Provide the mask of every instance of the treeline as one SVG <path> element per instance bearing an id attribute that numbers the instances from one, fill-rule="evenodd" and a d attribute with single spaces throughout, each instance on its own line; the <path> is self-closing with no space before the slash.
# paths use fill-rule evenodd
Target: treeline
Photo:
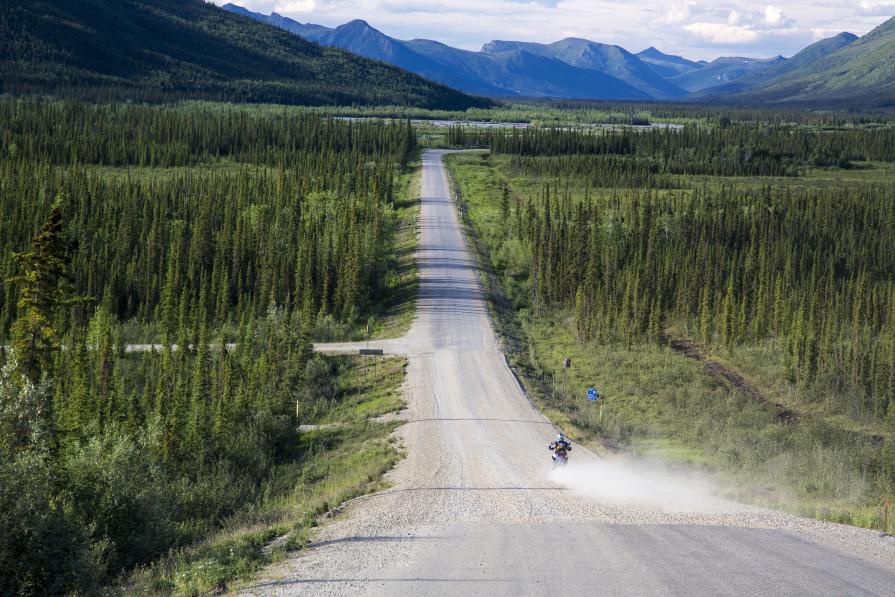
<path id="1" fill-rule="evenodd" d="M 746 190 L 731 186 L 701 189 L 691 193 L 617 192 L 614 196 L 573 200 L 556 185 L 545 185 L 540 197 L 507 207 L 507 239 L 520 241 L 531 256 L 528 298 L 533 309 L 568 308 L 574 313 L 575 328 L 582 341 L 611 341 L 660 340 L 668 328 L 680 329 L 710 346 L 729 347 L 775 338 L 783 343 L 789 376 L 810 397 L 834 397 L 847 412 L 868 414 L 878 420 L 895 416 L 895 260 L 895 194 L 889 186 L 871 185 L 822 191 L 772 189 Z"/>
<path id="2" fill-rule="evenodd" d="M 534 177 L 550 180 L 574 178 L 577 184 L 583 184 L 593 189 L 604 188 L 658 188 L 665 189 L 690 188 L 692 182 L 682 175 L 665 170 L 656 160 L 645 157 L 609 154 L 605 155 L 544 156 L 513 156 L 508 160 L 507 171 L 514 175 Z"/>
<path id="3" fill-rule="evenodd" d="M 243 108 L 104 106 L 4 99 L 0 104 L 0 247 L 5 284 L 0 307 L 3 342 L 12 348 L 0 354 L 0 545 L 0 594 L 92 593 L 121 574 L 206 535 L 262 498 L 293 489 L 278 486 L 275 468 L 296 459 L 294 433 L 300 416 L 331 396 L 329 365 L 311 354 L 309 333 L 319 321 L 354 323 L 364 318 L 378 295 L 396 224 L 392 180 L 414 149 L 415 135 L 407 124 L 339 122 L 292 112 L 273 114 Z M 127 342 L 159 342 L 145 352 L 127 352 Z"/>
<path id="4" fill-rule="evenodd" d="M 378 292 L 384 266 L 384 239 L 393 216 L 391 189 L 395 170 L 404 164 L 415 143 L 414 132 L 405 124 L 347 123 L 300 115 L 264 119 L 244 112 L 111 107 L 5 102 L 0 157 L 0 255 L 0 271 L 8 278 L 15 274 L 10 252 L 21 249 L 58 199 L 78 292 L 99 299 L 108 295 L 113 314 L 120 319 L 159 323 L 164 330 L 174 330 L 185 314 L 191 318 L 200 306 L 209 325 L 263 315 L 270 303 L 302 310 L 306 324 L 330 314 L 349 319 L 365 311 Z M 224 160 L 231 165 L 169 172 L 161 176 L 142 169 L 110 172 L 95 169 L 94 164 L 180 166 Z M 0 338 L 16 317 L 15 287 L 9 286 L 0 298 Z"/>
<path id="5" fill-rule="evenodd" d="M 721 176 L 798 176 L 806 167 L 827 166 L 850 167 L 853 161 L 895 161 L 895 128 L 855 128 L 833 131 L 818 131 L 799 127 L 726 124 L 721 126 L 685 127 L 678 129 L 659 128 L 647 130 L 620 129 L 585 132 L 563 129 L 468 130 L 462 127 L 451 127 L 447 141 L 454 146 L 488 146 L 493 153 L 525 157 L 566 157 L 552 163 L 541 159 L 532 174 L 557 176 L 566 173 L 584 156 L 629 156 L 651 161 L 657 172 L 665 174 L 683 174 Z M 524 166 L 529 163 L 520 159 L 517 164 Z"/>
<path id="6" fill-rule="evenodd" d="M 520 100 L 517 105 L 530 107 L 542 111 L 547 108 L 570 114 L 570 119 L 579 114 L 600 115 L 613 114 L 614 120 L 586 119 L 592 122 L 615 122 L 619 124 L 632 124 L 635 119 L 667 119 L 709 122 L 746 122 L 756 124 L 795 124 L 811 126 L 835 126 L 890 123 L 893 119 L 892 113 L 884 110 L 877 112 L 862 110 L 817 110 L 774 108 L 753 108 L 740 106 L 675 102 L 605 101 L 560 99 L 556 100 Z"/>
<path id="7" fill-rule="evenodd" d="M 155 107 L 121 104 L 95 104 L 73 101 L 16 100 L 8 98 L 0 101 L 0 159 L 65 165 L 84 164 L 114 166 L 188 166 L 220 159 L 229 159 L 240 163 L 303 168 L 309 181 L 319 179 L 313 175 L 319 163 L 342 162 L 322 170 L 325 175 L 361 158 L 403 163 L 416 143 L 410 122 L 387 127 L 374 120 L 343 121 L 325 118 L 310 112 L 287 107 L 250 109 L 211 104 L 188 104 L 172 107 Z"/>

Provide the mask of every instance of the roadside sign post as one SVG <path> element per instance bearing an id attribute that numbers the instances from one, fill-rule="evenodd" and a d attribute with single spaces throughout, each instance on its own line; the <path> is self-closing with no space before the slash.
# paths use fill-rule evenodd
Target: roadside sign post
<path id="1" fill-rule="evenodd" d="M 587 390 L 587 400 L 591 402 L 600 402 L 599 415 L 599 419 L 602 423 L 603 409 L 603 403 L 600 399 L 599 393 L 597 389 L 593 387 L 589 387 Z"/>
<path id="2" fill-rule="evenodd" d="M 381 356 L 384 354 L 383 349 L 371 348 L 359 348 L 358 354 L 363 358 L 364 368 L 364 376 L 367 382 L 369 382 L 369 377 L 367 373 L 367 357 L 372 356 Z M 374 367 L 376 362 L 374 361 Z"/>
<path id="3" fill-rule="evenodd" d="M 374 320 L 372 316 L 368 320 L 366 328 L 366 349 L 368 354 L 370 349 L 369 345 L 374 325 Z M 369 379 L 367 371 L 367 359 L 365 356 L 364 361 L 364 373 L 368 383 L 369 383 Z M 376 363 L 374 359 L 374 374 L 375 376 L 375 371 Z"/>

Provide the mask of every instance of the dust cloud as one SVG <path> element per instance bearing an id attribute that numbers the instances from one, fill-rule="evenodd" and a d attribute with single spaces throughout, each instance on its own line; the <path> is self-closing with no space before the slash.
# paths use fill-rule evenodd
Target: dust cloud
<path id="1" fill-rule="evenodd" d="M 668 466 L 660 463 L 626 458 L 592 461 L 584 463 L 571 460 L 567 466 L 552 470 L 550 480 L 570 490 L 614 504 L 637 505 L 673 512 L 690 511 L 716 511 L 723 508 L 724 501 L 716 497 L 716 486 L 708 475 L 695 472 L 671 470 Z"/>

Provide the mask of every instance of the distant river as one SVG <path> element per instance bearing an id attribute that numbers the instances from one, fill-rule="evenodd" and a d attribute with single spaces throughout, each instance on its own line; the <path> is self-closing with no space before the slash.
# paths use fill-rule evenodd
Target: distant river
<path id="1" fill-rule="evenodd" d="M 439 127 L 464 126 L 464 127 L 488 129 L 499 128 L 528 129 L 533 125 L 526 122 L 503 122 L 460 120 L 432 119 L 410 119 L 413 125 L 427 125 Z M 635 125 L 604 123 L 594 123 L 592 124 L 577 124 L 572 128 L 592 128 L 615 129 L 629 128 L 642 130 L 657 129 L 668 129 L 677 130 L 682 129 L 684 125 L 673 123 L 653 123 L 646 125 Z M 353 121 L 390 119 L 388 118 L 368 117 L 336 116 L 335 120 Z"/>

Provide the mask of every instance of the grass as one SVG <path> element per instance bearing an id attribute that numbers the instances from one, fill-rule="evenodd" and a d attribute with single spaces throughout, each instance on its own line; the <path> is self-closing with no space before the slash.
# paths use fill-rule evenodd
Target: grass
<path id="1" fill-rule="evenodd" d="M 371 417 L 399 410 L 405 405 L 398 391 L 404 377 L 405 360 L 401 358 L 378 359 L 374 376 L 359 357 L 326 357 L 337 374 L 329 409 L 319 409 L 323 413 L 306 421 L 322 425 L 318 429 L 297 435 L 291 454 L 280 463 L 265 485 L 264 499 L 247 507 L 229 520 L 224 529 L 198 545 L 176 551 L 160 562 L 132 574 L 120 588 L 121 593 L 194 595 L 223 591 L 237 582 L 250 579 L 262 568 L 306 546 L 322 516 L 349 499 L 384 488 L 381 478 L 400 458 L 400 452 L 391 435 L 400 422 L 376 420 Z"/>
<path id="2" fill-rule="evenodd" d="M 873 476 L 874 463 L 895 458 L 893 442 L 879 443 L 888 432 L 878 423 L 872 423 L 858 413 L 841 413 L 825 403 L 807 403 L 786 378 L 779 354 L 781 348 L 772 342 L 738 348 L 729 354 L 709 356 L 736 370 L 759 387 L 763 395 L 803 414 L 796 423 L 787 422 L 746 394 L 707 373 L 702 364 L 661 345 L 649 343 L 581 344 L 574 335 L 569 314 L 559 311 L 536 313 L 529 311 L 527 274 L 531 259 L 514 240 L 507 242 L 499 212 L 500 188 L 507 182 L 515 195 L 526 197 L 540 189 L 540 181 L 512 176 L 505 158 L 458 154 L 446 158 L 464 220 L 488 272 L 486 283 L 494 317 L 510 362 L 541 409 L 574 438 L 605 454 L 621 450 L 712 471 L 720 480 L 725 496 L 821 519 L 895 532 L 895 515 L 884 515 L 883 502 L 895 499 Z M 828 185 L 831 178 L 879 180 L 889 168 L 878 165 L 865 171 L 815 171 L 806 176 L 808 184 Z M 604 399 L 601 406 L 585 401 L 586 387 L 597 387 Z M 736 182 L 748 184 L 792 184 L 793 179 L 756 179 Z M 560 366 L 566 356 L 573 361 L 569 371 Z M 583 190 L 572 187 L 572 196 L 583 195 Z"/>
<path id="3" fill-rule="evenodd" d="M 408 169 L 398 177 L 395 183 L 395 204 L 397 209 L 394 228 L 390 231 L 393 241 L 389 259 L 389 270 L 386 276 L 384 297 L 377 307 L 371 337 L 375 339 L 393 338 L 402 336 L 409 330 L 414 317 L 418 286 L 418 270 L 416 266 L 415 257 L 418 241 L 418 229 L 417 224 L 420 211 L 420 172 L 421 162 L 419 157 L 408 165 Z"/>
<path id="4" fill-rule="evenodd" d="M 361 422 L 401 410 L 405 405 L 400 390 L 404 377 L 405 359 L 396 357 L 384 358 L 351 356 L 353 357 L 340 357 L 343 362 L 349 365 L 337 380 L 335 389 L 337 398 L 317 416 L 306 421 L 313 424 L 350 423 Z"/>

